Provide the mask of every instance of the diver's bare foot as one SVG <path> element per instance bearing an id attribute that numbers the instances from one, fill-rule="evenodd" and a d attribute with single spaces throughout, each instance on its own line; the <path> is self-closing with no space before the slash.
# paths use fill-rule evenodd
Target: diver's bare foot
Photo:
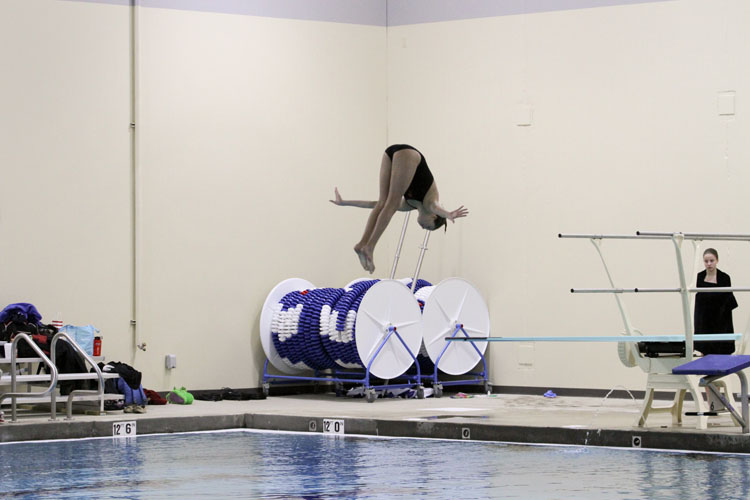
<path id="1" fill-rule="evenodd" d="M 362 246 L 361 248 L 359 244 L 354 247 L 355 254 L 356 253 L 363 268 L 367 271 L 369 271 L 369 267 L 367 257 L 364 252 Z"/>
<path id="2" fill-rule="evenodd" d="M 366 246 L 362 248 L 362 253 L 365 257 L 367 265 L 365 269 L 369 271 L 370 275 L 374 272 L 375 268 L 373 260 L 373 253 L 371 249 Z"/>

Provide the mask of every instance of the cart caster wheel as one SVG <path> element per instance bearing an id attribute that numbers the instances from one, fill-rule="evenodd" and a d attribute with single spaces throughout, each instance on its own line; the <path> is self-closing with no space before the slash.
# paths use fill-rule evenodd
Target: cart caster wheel
<path id="1" fill-rule="evenodd" d="M 419 386 L 417 389 L 417 398 L 420 399 L 425 399 L 425 395 L 424 388 L 423 386 Z"/>
<path id="2" fill-rule="evenodd" d="M 266 383 L 265 382 L 262 386 L 262 390 L 263 396 L 268 397 L 270 390 L 270 384 Z"/>
<path id="3" fill-rule="evenodd" d="M 366 399 L 368 403 L 372 403 L 377 399 L 377 395 L 374 389 L 367 389 L 366 392 Z"/>
<path id="4" fill-rule="evenodd" d="M 491 395 L 492 389 L 491 384 L 487 381 L 485 381 L 484 384 L 484 392 L 489 395 L 490 393 Z"/>
<path id="5" fill-rule="evenodd" d="M 433 386 L 434 394 L 435 397 L 437 398 L 441 398 L 443 394 L 443 387 L 441 384 L 437 384 Z"/>

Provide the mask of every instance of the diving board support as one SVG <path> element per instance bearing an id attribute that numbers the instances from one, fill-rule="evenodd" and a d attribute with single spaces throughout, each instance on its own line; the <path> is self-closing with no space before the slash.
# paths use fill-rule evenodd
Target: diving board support
<path id="1" fill-rule="evenodd" d="M 617 304 L 627 335 L 633 335 L 634 331 L 623 303 L 619 297 L 615 296 Z M 591 239 L 590 241 L 594 246 L 599 256 L 610 284 L 614 288 L 614 281 L 604 258 L 601 248 L 601 239 Z"/>
<path id="2" fill-rule="evenodd" d="M 693 329 L 690 306 L 690 298 L 685 273 L 681 247 L 684 240 L 684 234 L 679 234 L 673 235 L 671 239 L 673 243 L 676 255 L 677 265 L 680 283 L 680 292 L 686 341 L 685 350 L 686 355 L 691 357 L 694 349 Z"/>
<path id="3" fill-rule="evenodd" d="M 647 379 L 646 390 L 640 413 L 637 420 L 637 426 L 642 427 L 646 426 L 647 419 L 651 414 L 668 413 L 672 416 L 672 425 L 681 425 L 685 395 L 689 391 L 696 405 L 697 421 L 696 428 L 702 430 L 707 429 L 707 407 L 699 390 L 695 379 L 685 375 L 676 375 L 664 373 L 649 373 Z M 675 395 L 670 406 L 654 406 L 654 398 L 657 390 L 674 391 Z"/>
<path id="4" fill-rule="evenodd" d="M 691 312 L 694 293 L 750 292 L 750 287 L 697 288 L 694 280 L 689 286 L 683 259 L 683 242 L 690 239 L 695 256 L 693 274 L 697 275 L 700 244 L 703 240 L 734 241 L 750 241 L 750 234 L 687 233 L 675 232 L 653 232 L 637 231 L 635 235 L 603 234 L 558 234 L 559 238 L 589 239 L 595 247 L 605 269 L 611 288 L 581 289 L 571 289 L 572 293 L 590 294 L 601 293 L 612 293 L 618 305 L 625 328 L 625 337 L 592 337 L 585 341 L 602 342 L 618 342 L 621 361 L 627 366 L 639 366 L 648 374 L 646 394 L 638 421 L 638 426 L 644 426 L 649 415 L 654 413 L 665 412 L 671 413 L 673 424 L 682 423 L 682 410 L 685 394 L 690 391 L 696 405 L 699 429 L 705 429 L 707 424 L 706 405 L 693 375 L 672 373 L 674 368 L 691 360 L 695 341 L 702 340 L 737 340 L 743 336 L 737 334 L 717 335 L 694 335 Z M 602 252 L 601 245 L 604 239 L 611 240 L 669 240 L 673 243 L 679 279 L 679 288 L 616 288 Z M 639 332 L 633 328 L 620 297 L 627 293 L 680 293 L 684 334 L 663 341 L 664 336 L 638 336 Z M 685 356 L 651 358 L 640 355 L 635 342 L 685 342 Z M 654 407 L 653 402 L 655 390 L 667 390 L 676 392 L 673 402 L 670 407 Z M 573 337 L 565 339 L 529 339 L 535 341 L 583 341 Z M 496 341 L 519 341 L 524 338 L 519 337 L 512 340 L 508 338 Z M 630 353 L 633 358 L 623 359 L 623 353 Z M 721 381 L 724 389 L 730 400 L 732 396 Z M 494 337 L 486 340 L 493 341 Z M 627 338 L 631 334 L 634 338 Z"/>

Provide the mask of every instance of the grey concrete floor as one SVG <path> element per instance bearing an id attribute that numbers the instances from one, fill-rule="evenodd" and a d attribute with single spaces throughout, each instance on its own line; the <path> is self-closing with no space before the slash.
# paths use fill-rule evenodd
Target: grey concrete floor
<path id="1" fill-rule="evenodd" d="M 669 414 L 657 414 L 650 417 L 646 427 L 635 426 L 641 402 L 627 399 L 572 397 L 546 398 L 542 396 L 496 394 L 457 398 L 447 394 L 441 398 L 411 399 L 379 399 L 373 403 L 329 394 L 306 394 L 290 396 L 272 396 L 264 400 L 207 402 L 197 400 L 191 405 L 148 406 L 146 414 L 128 414 L 118 411 L 100 415 L 75 414 L 71 421 L 59 412 L 57 421 L 51 422 L 48 414 L 19 414 L 18 423 L 9 422 L 9 413 L 6 408 L 6 423 L 0 424 L 0 442 L 46 439 L 90 437 L 111 435 L 114 422 L 136 421 L 139 434 L 168 432 L 247 428 L 321 432 L 323 419 L 344 419 L 346 434 L 362 434 L 459 439 L 466 438 L 500 441 L 629 447 L 635 445 L 651 448 L 679 449 L 742 453 L 750 453 L 750 435 L 743 435 L 727 414 L 710 418 L 707 430 L 696 430 L 696 417 L 685 416 L 682 425 L 673 426 Z M 686 401 L 686 409 L 691 410 L 691 403 Z"/>

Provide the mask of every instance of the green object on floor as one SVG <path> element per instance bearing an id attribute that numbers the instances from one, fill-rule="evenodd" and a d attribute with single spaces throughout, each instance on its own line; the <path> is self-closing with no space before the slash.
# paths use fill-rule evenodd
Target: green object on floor
<path id="1" fill-rule="evenodd" d="M 183 404 L 187 405 L 192 404 L 194 398 L 192 394 L 187 391 L 183 386 L 179 389 L 175 388 L 168 394 L 167 398 L 170 403 L 179 404 Z"/>

